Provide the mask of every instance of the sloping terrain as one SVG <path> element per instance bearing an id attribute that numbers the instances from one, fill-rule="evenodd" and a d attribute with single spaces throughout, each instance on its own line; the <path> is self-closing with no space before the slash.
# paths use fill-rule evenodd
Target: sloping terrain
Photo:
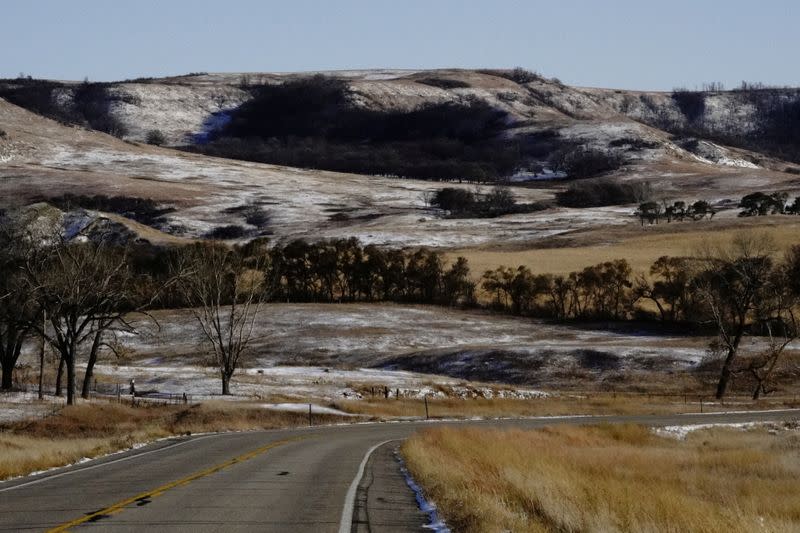
<path id="1" fill-rule="evenodd" d="M 450 248 L 511 246 L 515 249 L 571 245 L 573 236 L 591 232 L 604 236 L 607 228 L 618 227 L 632 233 L 642 231 L 633 216 L 634 206 L 573 209 L 562 207 L 482 219 L 449 218 L 444 211 L 427 206 L 432 192 L 446 186 L 473 189 L 472 185 L 331 172 L 217 158 L 141 144 L 150 130 L 162 131 L 167 145 L 201 146 L 255 93 L 253 87 L 269 87 L 310 76 L 306 74 L 204 74 L 87 86 L 65 82 L 43 88 L 13 80 L 0 83 L 7 97 L 38 95 L 21 102 L 60 117 L 60 124 L 0 99 L 0 189 L 2 206 L 22 205 L 67 194 L 120 196 L 151 199 L 156 205 L 174 209 L 151 228 L 136 226 L 134 231 L 150 241 L 217 236 L 237 238 L 267 235 L 276 238 L 324 238 L 356 236 L 365 242 L 397 246 L 423 245 Z M 573 149 L 609 154 L 623 163 L 601 175 L 621 180 L 649 182 L 654 200 L 706 200 L 728 207 L 744 194 L 759 190 L 798 193 L 800 177 L 791 172 L 792 164 L 761 153 L 727 146 L 718 141 L 670 133 L 689 129 L 719 132 L 726 123 L 738 134 L 748 135 L 759 129 L 758 105 L 734 105 L 742 97 L 726 92 L 705 96 L 700 112 L 668 94 L 575 88 L 535 75 L 498 71 L 381 71 L 325 72 L 346 85 L 349 105 L 375 113 L 404 112 L 431 105 L 479 101 L 504 114 L 506 123 L 502 136 L 510 143 L 526 143 L 526 164 L 511 178 L 518 203 L 549 203 L 566 184 L 557 178 L 566 173 L 550 169 L 553 151 Z M 77 113 L 93 127 L 110 129 L 122 139 L 67 124 Z"/>

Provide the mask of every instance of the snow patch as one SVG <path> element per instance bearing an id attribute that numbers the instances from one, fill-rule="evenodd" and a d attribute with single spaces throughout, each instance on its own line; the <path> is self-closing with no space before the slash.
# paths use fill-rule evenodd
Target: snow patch
<path id="1" fill-rule="evenodd" d="M 654 429 L 654 433 L 663 437 L 673 438 L 679 440 L 685 440 L 688 435 L 694 431 L 718 427 L 736 428 L 745 429 L 751 428 L 756 426 L 763 425 L 763 423 L 757 422 L 749 422 L 745 423 L 727 423 L 705 424 L 698 424 L 674 426 L 668 426 Z"/>
<path id="2" fill-rule="evenodd" d="M 429 529 L 437 533 L 451 533 L 445 522 L 440 516 L 435 503 L 426 499 L 422 489 L 414 480 L 407 468 L 403 459 L 397 451 L 395 451 L 395 456 L 400 466 L 401 471 L 409 488 L 413 491 L 419 509 L 428 515 L 429 523 L 423 526 L 425 529 Z"/>

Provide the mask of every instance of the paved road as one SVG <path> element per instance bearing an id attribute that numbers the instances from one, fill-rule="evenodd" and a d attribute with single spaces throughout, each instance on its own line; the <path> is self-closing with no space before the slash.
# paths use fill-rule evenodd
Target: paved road
<path id="1" fill-rule="evenodd" d="M 33 477 L 0 484 L 0 531 L 91 529 L 110 532 L 156 531 L 229 532 L 236 531 L 419 531 L 426 517 L 416 509 L 412 492 L 406 487 L 392 452 L 399 442 L 418 429 L 433 425 L 427 422 L 352 425 L 196 436 L 162 441 L 136 451 Z M 720 422 L 726 423 L 799 419 L 799 410 L 746 413 L 662 416 L 561 417 L 520 420 L 454 422 L 447 423 L 531 428 L 557 424 L 638 423 L 656 426 Z"/>

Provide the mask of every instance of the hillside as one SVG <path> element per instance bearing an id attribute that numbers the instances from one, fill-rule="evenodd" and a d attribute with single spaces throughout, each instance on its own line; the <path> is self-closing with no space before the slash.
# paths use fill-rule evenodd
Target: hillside
<path id="1" fill-rule="evenodd" d="M 302 102 L 310 74 L 203 74 L 102 84 L 8 80 L 0 82 L 0 130 L 0 187 L 5 207 L 61 198 L 65 194 L 89 196 L 97 194 L 151 200 L 152 207 L 166 214 L 133 230 L 149 240 L 204 237 L 241 238 L 263 235 L 279 238 L 324 238 L 356 236 L 366 242 L 397 246 L 422 245 L 449 248 L 510 246 L 515 249 L 571 245 L 574 239 L 600 244 L 609 227 L 617 227 L 616 235 L 642 231 L 633 215 L 635 204 L 577 209 L 555 206 L 554 196 L 580 177 L 646 184 L 652 200 L 706 200 L 722 208 L 733 206 L 745 194 L 756 191 L 782 191 L 794 197 L 800 189 L 800 179 L 793 164 L 773 156 L 790 153 L 783 144 L 752 140 L 776 125 L 763 93 L 719 92 L 695 96 L 570 87 L 531 73 L 502 71 L 377 71 L 325 72 L 332 89 L 319 93 L 338 105 L 318 101 L 313 107 L 283 111 L 271 122 L 258 113 L 273 112 L 277 104 Z M 510 179 L 517 202 L 537 208 L 493 218 L 454 218 L 428 204 L 433 193 L 445 186 L 473 190 L 468 181 L 476 176 L 483 182 Z M 150 130 L 160 130 L 168 148 L 143 144 Z M 714 223 L 737 225 L 735 211 L 721 211 Z M 787 106 L 798 96 L 795 90 L 773 91 Z M 212 157 L 194 151 L 254 161 Z M 403 179 L 404 173 L 428 179 Z M 104 210 L 100 202 L 88 214 Z M 723 144 L 724 137 L 742 149 Z M 510 157 L 497 163 L 500 151 Z M 452 179 L 444 185 L 434 177 Z"/>

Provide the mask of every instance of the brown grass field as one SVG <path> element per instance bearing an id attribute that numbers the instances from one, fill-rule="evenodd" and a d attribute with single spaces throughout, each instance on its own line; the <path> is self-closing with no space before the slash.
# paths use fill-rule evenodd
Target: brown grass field
<path id="1" fill-rule="evenodd" d="M 712 428 L 691 432 L 685 441 L 654 435 L 649 428 L 638 426 L 602 426 L 598 427 L 556 427 L 536 431 L 444 428 L 427 430 L 407 440 L 401 449 L 411 473 L 454 531 L 479 532 L 523 531 L 538 532 L 564 531 L 709 532 L 798 531 L 800 527 L 800 435 L 797 428 L 786 430 Z"/>
<path id="2" fill-rule="evenodd" d="M 453 263 L 459 255 L 468 258 L 473 277 L 478 278 L 487 270 L 503 266 L 515 267 L 525 265 L 535 273 L 566 274 L 598 263 L 625 258 L 632 266 L 634 273 L 647 274 L 653 262 L 661 256 L 688 256 L 708 242 L 723 242 L 732 238 L 737 232 L 748 231 L 769 235 L 778 250 L 784 250 L 793 245 L 800 244 L 800 223 L 797 218 L 785 216 L 756 217 L 762 220 L 732 221 L 728 220 L 675 223 L 642 228 L 636 223 L 619 228 L 606 228 L 588 233 L 585 237 L 566 242 L 562 246 L 530 249 L 476 248 L 456 250 L 446 253 L 448 260 Z"/>

